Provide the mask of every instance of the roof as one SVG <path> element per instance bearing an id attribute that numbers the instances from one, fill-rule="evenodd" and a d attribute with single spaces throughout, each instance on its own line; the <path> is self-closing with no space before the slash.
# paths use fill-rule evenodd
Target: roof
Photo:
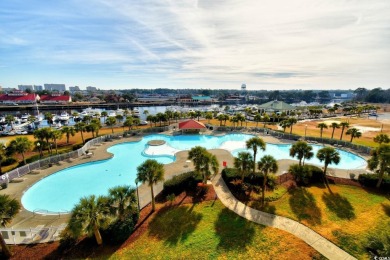
<path id="1" fill-rule="evenodd" d="M 259 109 L 263 109 L 280 110 L 292 110 L 296 109 L 295 107 L 288 104 L 282 101 L 281 101 L 273 100 L 275 101 L 271 101 L 258 106 Z"/>
<path id="2" fill-rule="evenodd" d="M 70 96 L 62 95 L 42 95 L 40 101 L 43 102 L 70 102 L 71 100 Z"/>
<path id="3" fill-rule="evenodd" d="M 11 93 L 7 94 L 1 94 L 0 97 L 0 102 L 8 101 L 19 102 L 28 101 L 35 102 L 36 99 L 40 99 L 39 98 L 38 96 L 34 94 L 22 93 Z"/>
<path id="4" fill-rule="evenodd" d="M 207 127 L 202 123 L 195 120 L 189 119 L 191 120 L 189 120 L 182 122 L 179 123 L 179 129 L 203 129 Z"/>

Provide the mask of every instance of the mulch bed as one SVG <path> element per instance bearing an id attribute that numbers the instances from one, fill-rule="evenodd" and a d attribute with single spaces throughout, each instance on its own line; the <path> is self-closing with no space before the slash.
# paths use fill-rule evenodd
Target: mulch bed
<path id="1" fill-rule="evenodd" d="M 105 244 L 99 247 L 96 243 L 94 237 L 81 239 L 74 247 L 65 252 L 59 251 L 59 243 L 58 241 L 50 243 L 26 245 L 9 246 L 14 255 L 11 259 L 64 259 L 87 258 L 108 257 L 114 253 L 119 249 L 124 248 L 135 241 L 149 229 L 149 223 L 151 222 L 155 215 L 170 208 L 185 204 L 192 204 L 198 202 L 216 200 L 216 195 L 213 186 L 209 185 L 207 193 L 200 198 L 197 198 L 187 194 L 184 192 L 176 196 L 175 201 L 171 202 L 166 202 L 161 199 L 156 205 L 156 211 L 151 214 L 151 206 L 150 204 L 141 210 L 140 217 L 133 233 L 123 244 L 114 246 Z"/>

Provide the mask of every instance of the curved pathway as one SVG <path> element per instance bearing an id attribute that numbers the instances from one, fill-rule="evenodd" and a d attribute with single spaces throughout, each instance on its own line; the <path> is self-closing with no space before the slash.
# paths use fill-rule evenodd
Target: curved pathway
<path id="1" fill-rule="evenodd" d="M 301 239 L 329 259 L 344 259 L 342 260 L 357 259 L 338 247 L 334 244 L 311 229 L 298 222 L 288 218 L 266 213 L 249 207 L 237 200 L 232 194 L 222 178 L 221 174 L 217 174 L 212 180 L 212 183 L 220 201 L 228 208 L 237 214 L 246 219 L 262 225 L 268 226 L 280 229 L 290 233 Z"/>

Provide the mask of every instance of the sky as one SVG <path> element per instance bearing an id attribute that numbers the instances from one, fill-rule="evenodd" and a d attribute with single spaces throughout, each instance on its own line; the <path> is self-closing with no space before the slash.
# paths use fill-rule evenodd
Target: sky
<path id="1" fill-rule="evenodd" d="M 184 0 L 57 0 L 53 1 L 35 0 L 0 0 L 0 87 L 16 87 L 21 84 L 63 83 L 67 86 L 94 86 L 101 89 L 164 88 L 239 89 L 244 82 L 248 90 L 323 89 L 390 88 L 390 0 Z"/>

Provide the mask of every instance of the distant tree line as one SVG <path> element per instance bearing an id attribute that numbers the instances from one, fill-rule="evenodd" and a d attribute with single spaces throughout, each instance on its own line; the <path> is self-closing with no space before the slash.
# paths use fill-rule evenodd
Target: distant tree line
<path id="1" fill-rule="evenodd" d="M 355 95 L 354 100 L 357 101 L 373 103 L 390 103 L 390 89 L 385 90 L 380 88 L 375 88 L 371 90 L 369 90 L 365 88 L 359 88 L 354 91 Z"/>

